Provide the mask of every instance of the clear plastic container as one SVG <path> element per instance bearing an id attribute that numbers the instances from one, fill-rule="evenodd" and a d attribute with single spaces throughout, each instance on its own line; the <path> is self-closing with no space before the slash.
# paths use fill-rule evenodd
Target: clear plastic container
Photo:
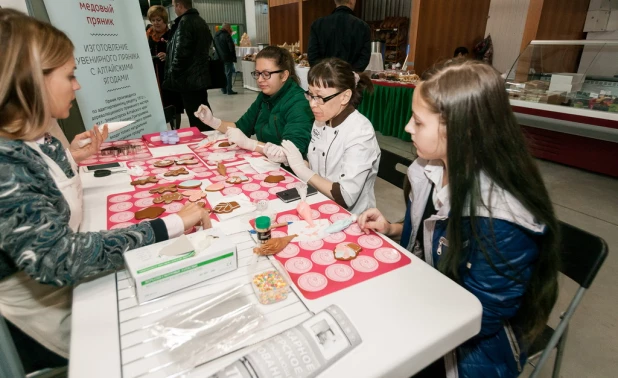
<path id="1" fill-rule="evenodd" d="M 284 276 L 280 274 L 276 268 L 272 267 L 272 268 L 257 272 L 252 277 L 252 287 L 259 303 L 265 305 L 277 303 L 286 299 L 287 299 L 290 288 L 288 283 Z"/>

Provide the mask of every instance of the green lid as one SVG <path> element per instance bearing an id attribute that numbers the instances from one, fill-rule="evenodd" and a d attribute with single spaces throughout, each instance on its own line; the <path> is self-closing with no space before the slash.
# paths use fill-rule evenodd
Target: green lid
<path id="1" fill-rule="evenodd" d="M 260 229 L 264 230 L 265 229 L 269 229 L 271 224 L 271 220 L 270 217 L 266 216 L 261 216 L 257 218 L 255 223 L 256 225 L 256 229 Z"/>

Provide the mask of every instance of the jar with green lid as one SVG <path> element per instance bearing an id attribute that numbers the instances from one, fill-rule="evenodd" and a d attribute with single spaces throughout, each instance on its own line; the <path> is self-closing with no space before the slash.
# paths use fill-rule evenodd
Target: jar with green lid
<path id="1" fill-rule="evenodd" d="M 263 244 L 271 238 L 271 232 L 270 228 L 271 224 L 271 220 L 269 216 L 261 216 L 256 218 L 255 225 L 257 237 L 258 244 Z"/>

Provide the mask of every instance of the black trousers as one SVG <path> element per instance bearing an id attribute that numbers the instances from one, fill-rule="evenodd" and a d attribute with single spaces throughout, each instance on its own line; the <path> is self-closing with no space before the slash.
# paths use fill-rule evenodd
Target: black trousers
<path id="1" fill-rule="evenodd" d="M 186 111 L 189 120 L 190 126 L 195 126 L 201 131 L 209 131 L 213 129 L 206 125 L 199 120 L 194 114 L 197 110 L 201 104 L 210 107 L 208 100 L 208 94 L 206 89 L 202 89 L 204 90 L 183 92 L 180 93 L 184 107 Z"/>

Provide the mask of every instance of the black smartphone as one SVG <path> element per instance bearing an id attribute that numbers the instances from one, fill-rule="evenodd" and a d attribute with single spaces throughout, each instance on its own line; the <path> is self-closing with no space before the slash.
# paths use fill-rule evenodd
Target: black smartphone
<path id="1" fill-rule="evenodd" d="M 279 192 L 276 194 L 283 202 L 287 203 L 295 201 L 300 199 L 300 196 L 296 188 L 292 188 L 284 191 Z M 307 195 L 308 196 L 310 196 L 315 194 L 319 191 L 313 187 L 309 185 L 308 184 Z"/>
<path id="2" fill-rule="evenodd" d="M 86 166 L 86 170 L 90 172 L 100 169 L 119 168 L 121 167 L 120 163 L 116 162 L 112 163 L 110 163 L 94 165 Z"/>

